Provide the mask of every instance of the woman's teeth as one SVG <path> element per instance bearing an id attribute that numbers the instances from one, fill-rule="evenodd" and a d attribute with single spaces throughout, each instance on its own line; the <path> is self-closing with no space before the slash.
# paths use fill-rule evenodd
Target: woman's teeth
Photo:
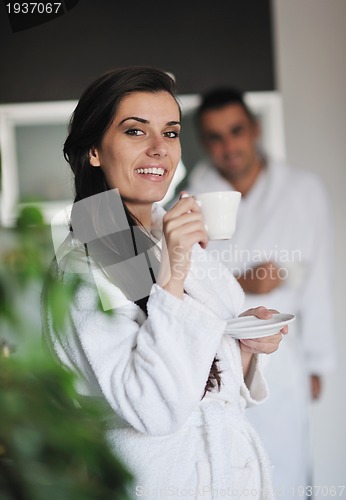
<path id="1" fill-rule="evenodd" d="M 160 167 L 158 168 L 155 167 L 151 168 L 143 168 L 145 169 L 140 168 L 135 170 L 136 173 L 143 174 L 151 174 L 163 176 L 165 172 L 166 171 L 162 168 Z"/>

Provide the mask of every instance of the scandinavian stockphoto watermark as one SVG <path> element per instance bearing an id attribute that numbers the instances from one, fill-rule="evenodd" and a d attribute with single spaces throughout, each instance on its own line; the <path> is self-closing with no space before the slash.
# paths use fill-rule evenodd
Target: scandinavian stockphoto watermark
<path id="1" fill-rule="evenodd" d="M 293 276 L 296 283 L 301 282 L 306 270 L 301 250 L 297 249 L 281 249 L 276 243 L 271 250 L 247 249 L 240 248 L 237 244 L 230 243 L 228 248 L 216 249 L 212 249 L 207 252 L 201 252 L 194 255 L 194 262 L 202 265 L 198 267 L 195 264 L 194 276 L 201 280 L 204 278 L 211 279 L 225 278 L 230 270 L 236 279 L 243 277 L 246 279 L 255 279 L 261 281 L 269 279 L 274 279 L 287 280 L 289 277 L 293 283 Z M 181 247 L 176 247 L 174 251 L 176 266 L 176 270 L 179 275 L 179 262 L 183 263 L 185 259 L 184 249 Z M 205 263 L 210 265 L 204 266 Z M 210 264 L 214 262 L 214 266 Z"/>
<path id="2" fill-rule="evenodd" d="M 134 302 L 146 297 L 151 293 L 153 284 L 159 282 L 160 286 L 165 286 L 173 271 L 176 278 L 184 278 L 186 271 L 186 249 L 177 245 L 169 259 L 162 230 L 155 234 L 155 238 L 139 225 L 133 225 L 117 188 L 77 201 L 68 209 L 59 213 L 53 220 L 51 225 L 53 242 L 57 263 L 62 270 L 69 273 L 86 273 L 92 270 L 104 310 L 119 308 L 119 297 L 114 300 L 101 283 L 105 284 L 105 276 L 121 290 L 126 298 Z M 191 272 L 197 280 L 230 280 L 230 272 L 237 278 L 244 275 L 248 279 L 264 280 L 277 278 L 284 280 L 295 277 L 296 284 L 303 280 L 305 269 L 301 253 L 298 249 L 287 250 L 275 245 L 269 250 L 247 250 L 231 244 L 231 239 L 229 246 L 220 250 L 197 251 L 193 249 L 190 255 Z M 65 213 L 65 223 L 69 228 L 69 236 L 61 238 L 61 227 L 56 222 L 62 220 L 62 213 Z M 275 261 L 275 266 L 267 264 Z M 164 261 L 166 265 L 161 265 L 160 261 Z M 167 272 L 161 272 L 164 266 Z"/>

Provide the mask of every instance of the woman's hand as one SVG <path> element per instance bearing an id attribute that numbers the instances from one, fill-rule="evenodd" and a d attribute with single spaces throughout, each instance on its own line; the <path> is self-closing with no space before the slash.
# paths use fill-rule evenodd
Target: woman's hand
<path id="1" fill-rule="evenodd" d="M 277 350 L 282 339 L 282 335 L 288 334 L 288 326 L 286 325 L 277 333 L 273 335 L 255 339 L 240 339 L 239 341 L 244 377 L 247 377 L 251 363 L 253 353 L 254 354 L 271 354 Z M 270 319 L 274 313 L 278 313 L 278 311 L 261 306 L 259 307 L 250 309 L 239 315 L 242 316 L 255 316 L 261 319 Z"/>
<path id="2" fill-rule="evenodd" d="M 190 266 L 190 255 L 192 246 L 198 242 L 205 249 L 208 239 L 200 208 L 195 199 L 182 191 L 179 201 L 175 204 L 173 208 L 166 213 L 163 219 L 164 242 L 162 250 L 162 256 L 161 265 L 158 282 L 162 284 L 165 289 L 171 293 L 179 297 L 183 297 L 184 283 L 186 277 Z"/>
<path id="3" fill-rule="evenodd" d="M 255 339 L 240 339 L 240 348 L 246 352 L 256 353 L 257 354 L 262 353 L 269 354 L 274 352 L 277 350 L 282 339 L 282 335 L 288 334 L 288 326 L 286 325 L 277 333 L 273 335 Z M 240 316 L 255 316 L 261 319 L 270 319 L 274 313 L 278 313 L 278 311 L 261 306 L 259 307 L 250 309 L 242 313 Z"/>

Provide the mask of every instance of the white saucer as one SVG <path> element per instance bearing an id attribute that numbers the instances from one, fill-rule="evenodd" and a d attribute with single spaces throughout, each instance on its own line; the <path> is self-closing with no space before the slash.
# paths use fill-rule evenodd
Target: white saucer
<path id="1" fill-rule="evenodd" d="M 282 314 L 276 313 L 271 318 L 266 320 L 260 319 L 254 316 L 244 316 L 232 319 L 227 322 L 225 333 L 230 335 L 236 339 L 254 339 L 269 336 L 279 332 L 282 327 L 295 320 L 295 316 L 291 314 Z"/>

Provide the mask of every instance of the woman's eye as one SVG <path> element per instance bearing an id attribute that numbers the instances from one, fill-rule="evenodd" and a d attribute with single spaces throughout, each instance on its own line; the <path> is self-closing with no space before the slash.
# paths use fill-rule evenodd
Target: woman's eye
<path id="1" fill-rule="evenodd" d="M 132 136 L 139 136 L 144 135 L 144 132 L 138 129 L 130 129 L 125 131 L 126 134 Z"/>
<path id="2" fill-rule="evenodd" d="M 175 138 L 179 137 L 179 132 L 175 131 L 167 131 L 169 132 L 165 132 L 164 135 L 169 138 Z"/>

